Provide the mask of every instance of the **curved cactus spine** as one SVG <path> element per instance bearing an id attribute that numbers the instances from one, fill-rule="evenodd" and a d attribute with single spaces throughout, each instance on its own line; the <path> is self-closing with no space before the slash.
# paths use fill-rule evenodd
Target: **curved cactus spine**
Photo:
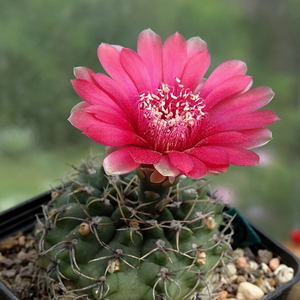
<path id="1" fill-rule="evenodd" d="M 222 264 L 226 257 L 226 251 L 230 246 L 230 218 L 224 218 L 223 205 L 219 200 L 209 197 L 207 193 L 208 187 L 204 180 L 198 182 L 188 178 L 170 178 L 154 184 L 148 180 L 152 170 L 145 168 L 138 170 L 138 176 L 132 173 L 116 177 L 107 177 L 101 167 L 97 168 L 89 161 L 78 169 L 77 178 L 69 185 L 58 191 L 54 191 L 50 203 L 44 209 L 45 221 L 39 236 L 40 264 L 48 269 L 51 277 L 59 282 L 63 293 L 72 299 L 122 300 L 199 299 L 205 294 L 214 294 L 214 287 L 209 287 L 207 279 L 216 267 Z"/>

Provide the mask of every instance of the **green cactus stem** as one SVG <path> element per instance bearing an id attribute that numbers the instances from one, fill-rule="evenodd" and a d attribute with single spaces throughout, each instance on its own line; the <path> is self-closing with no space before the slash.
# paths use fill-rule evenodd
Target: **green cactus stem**
<path id="1" fill-rule="evenodd" d="M 216 267 L 224 263 L 231 238 L 230 221 L 223 217 L 223 203 L 208 196 L 208 184 L 203 180 L 197 181 L 187 178 L 162 178 L 153 180 L 153 169 L 143 165 L 137 172 L 138 176 L 134 173 L 118 176 L 106 176 L 102 167 L 95 167 L 92 160 L 75 169 L 79 172 L 71 184 L 54 191 L 51 202 L 44 208 L 45 219 L 38 235 L 39 243 L 40 265 L 48 270 L 49 278 L 59 283 L 60 291 L 53 295 L 53 300 L 61 294 L 62 299 L 133 300 L 197 300 L 204 296 L 213 297 L 218 291 L 207 282 Z"/>

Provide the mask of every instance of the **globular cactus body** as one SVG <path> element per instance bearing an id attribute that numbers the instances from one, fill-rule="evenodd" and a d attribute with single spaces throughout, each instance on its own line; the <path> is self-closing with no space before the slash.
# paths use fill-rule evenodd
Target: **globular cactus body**
<path id="1" fill-rule="evenodd" d="M 194 181 L 186 177 L 172 187 L 164 188 L 162 192 L 163 198 L 159 198 L 162 184 L 154 184 L 153 191 L 139 190 L 138 177 L 133 173 L 115 177 L 107 177 L 102 169 L 86 165 L 79 169 L 79 175 L 70 185 L 54 192 L 52 201 L 44 208 L 46 219 L 39 235 L 40 264 L 48 269 L 50 275 L 58 281 L 66 295 L 82 295 L 80 299 L 133 300 L 186 299 L 201 299 L 201 294 L 213 295 L 214 291 L 207 286 L 206 280 L 213 270 L 223 262 L 230 237 L 224 234 L 227 226 L 222 213 L 223 206 L 218 200 L 208 197 L 204 181 Z M 66 291 L 68 286 L 72 292 Z"/>

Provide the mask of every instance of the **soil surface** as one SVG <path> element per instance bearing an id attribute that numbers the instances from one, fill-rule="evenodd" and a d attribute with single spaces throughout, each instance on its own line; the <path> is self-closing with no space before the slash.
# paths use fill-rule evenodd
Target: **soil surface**
<path id="1" fill-rule="evenodd" d="M 0 242 L 0 279 L 12 292 L 19 300 L 49 300 L 51 293 L 49 290 L 50 286 L 45 278 L 44 273 L 37 265 L 37 252 L 35 248 L 35 243 L 34 232 L 31 232 L 25 235 L 20 231 L 18 234 Z M 55 288 L 51 282 L 53 288 Z"/>

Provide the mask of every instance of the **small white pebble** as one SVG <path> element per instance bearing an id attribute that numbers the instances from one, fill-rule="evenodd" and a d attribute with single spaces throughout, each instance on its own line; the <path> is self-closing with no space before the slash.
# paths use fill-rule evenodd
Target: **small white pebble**
<path id="1" fill-rule="evenodd" d="M 281 265 L 275 270 L 274 275 L 275 273 L 275 279 L 276 281 L 279 286 L 289 281 L 293 278 L 294 274 L 294 270 L 292 268 L 288 267 L 285 265 Z M 278 270 L 279 268 L 279 272 Z"/>
<path id="2" fill-rule="evenodd" d="M 284 264 L 280 264 L 278 267 L 279 268 L 275 268 L 277 269 L 274 271 L 275 276 L 276 275 L 283 269 L 288 268 L 288 266 Z"/>
<path id="3" fill-rule="evenodd" d="M 264 292 L 257 286 L 251 283 L 247 282 L 242 282 L 239 286 L 237 292 L 236 299 L 239 300 L 258 300 L 260 299 L 264 296 Z"/>
<path id="4" fill-rule="evenodd" d="M 257 270 L 259 266 L 258 265 L 255 261 L 249 261 L 245 267 L 245 269 L 248 273 L 252 273 L 253 271 Z"/>
<path id="5" fill-rule="evenodd" d="M 232 263 L 230 263 L 226 265 L 225 268 L 225 274 L 226 274 L 230 277 L 237 274 L 237 270 L 236 266 Z"/>
<path id="6" fill-rule="evenodd" d="M 271 271 L 269 267 L 266 263 L 261 263 L 260 267 L 261 265 L 261 268 L 265 274 L 269 273 Z"/>

